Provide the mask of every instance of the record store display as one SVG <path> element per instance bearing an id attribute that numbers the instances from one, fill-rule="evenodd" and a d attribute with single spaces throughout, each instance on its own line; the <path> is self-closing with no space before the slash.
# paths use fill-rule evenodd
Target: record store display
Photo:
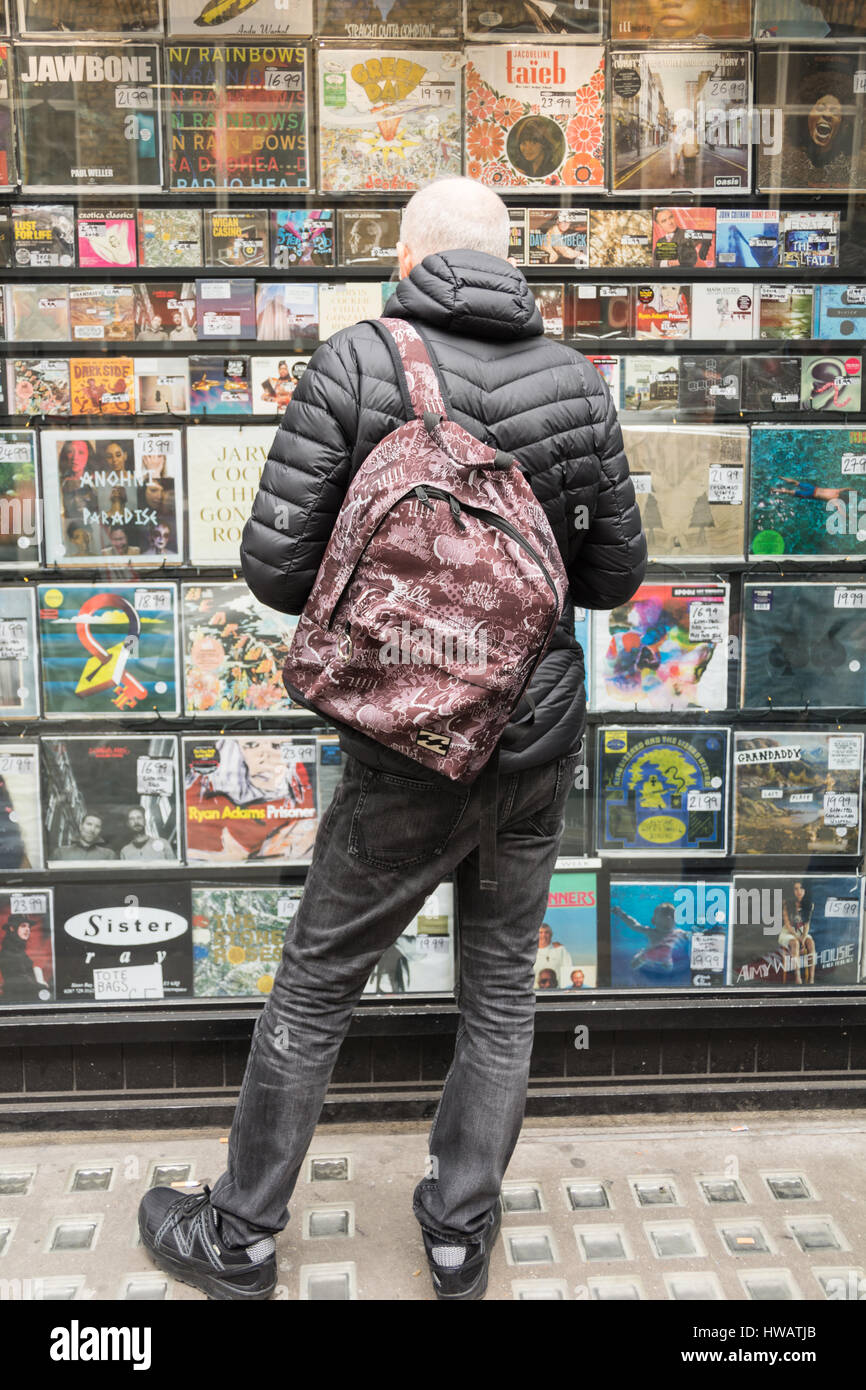
<path id="1" fill-rule="evenodd" d="M 406 201 L 432 180 L 461 174 L 501 194 L 508 211 L 508 257 L 527 279 L 544 332 L 596 391 L 590 428 L 603 482 L 561 525 L 565 539 L 629 500 L 607 488 L 602 428 L 608 399 L 616 410 L 650 560 L 639 590 L 611 610 L 574 607 L 574 639 L 583 654 L 588 724 L 563 805 L 563 828 L 532 964 L 539 1009 L 563 1010 L 580 990 L 626 992 L 636 1008 L 653 992 L 688 991 L 726 1009 L 812 990 L 866 988 L 863 804 L 866 726 L 866 5 L 834 0 L 264 0 L 7 0 L 0 29 L 0 845 L 0 1009 L 93 1009 L 177 998 L 256 1009 L 267 996 L 304 893 L 315 838 L 335 800 L 349 756 L 334 725 L 291 700 L 282 676 L 298 617 L 261 605 L 246 583 L 239 547 L 264 471 L 295 466 L 277 426 L 318 410 L 318 368 L 333 369 L 329 339 L 395 304 Z M 465 888 L 446 878 L 369 975 L 361 1006 L 398 1012 L 424 996 L 454 996 Z M 625 562 L 589 536 L 588 563 L 614 571 Z M 298 539 L 300 519 L 288 506 L 276 524 Z"/>

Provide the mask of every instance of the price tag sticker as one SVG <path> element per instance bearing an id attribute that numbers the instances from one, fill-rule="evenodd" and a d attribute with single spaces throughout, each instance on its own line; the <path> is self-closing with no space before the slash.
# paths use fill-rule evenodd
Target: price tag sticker
<path id="1" fill-rule="evenodd" d="M 696 790 L 689 790 L 687 794 L 687 811 L 694 811 L 717 812 L 721 810 L 721 793 Z"/>
<path id="2" fill-rule="evenodd" d="M 287 742 L 282 745 L 283 758 L 287 762 L 316 762 L 316 745 L 312 743 L 295 743 Z"/>
<path id="3" fill-rule="evenodd" d="M 834 608 L 851 609 L 866 609 L 866 586 L 856 587 L 839 585 L 834 588 Z"/>
<path id="4" fill-rule="evenodd" d="M 0 659 L 15 660 L 22 661 L 27 659 L 29 648 L 29 638 L 26 620 L 12 619 L 0 620 Z"/>
<path id="5" fill-rule="evenodd" d="M 831 736 L 828 740 L 828 771 L 849 770 L 859 770 L 862 754 L 861 738 L 849 736 Z"/>
<path id="6" fill-rule="evenodd" d="M 213 311 L 206 311 L 202 316 L 202 331 L 204 336 L 230 337 L 239 336 L 241 329 L 241 320 L 240 315 Z"/>
<path id="7" fill-rule="evenodd" d="M 859 823 L 859 798 L 855 793 L 849 793 L 832 792 L 824 795 L 823 802 L 823 816 L 825 825 L 829 827 L 856 827 Z"/>
<path id="8" fill-rule="evenodd" d="M 12 892 L 10 896 L 10 913 L 14 915 L 44 915 L 47 911 L 47 895 L 41 894 Z"/>
<path id="9" fill-rule="evenodd" d="M 699 970 L 721 972 L 724 968 L 726 937 L 722 934 L 701 934 L 697 933 L 692 935 L 690 945 L 690 966 L 692 970 Z"/>
<path id="10" fill-rule="evenodd" d="M 138 611 L 171 611 L 171 591 L 167 589 L 155 589 L 137 588 L 134 593 L 133 606 Z"/>
<path id="11" fill-rule="evenodd" d="M 139 795 L 171 796 L 174 790 L 174 766 L 171 759 L 145 756 L 138 756 L 137 761 L 137 791 Z"/>
<path id="12" fill-rule="evenodd" d="M 299 71 L 287 71 L 277 68 L 264 68 L 264 90 L 302 91 L 303 73 Z"/>
<path id="13" fill-rule="evenodd" d="M 724 613 L 723 605 L 718 603 L 707 603 L 696 600 L 689 604 L 689 637 L 691 642 L 722 642 L 725 636 Z"/>
<path id="14" fill-rule="evenodd" d="M 652 491 L 652 476 L 648 473 L 630 473 L 636 495 L 649 495 Z"/>
<path id="15" fill-rule="evenodd" d="M 115 104 L 117 108 L 138 109 L 153 109 L 154 103 L 154 97 L 152 89 L 147 86 L 131 86 L 117 85 L 115 89 Z"/>
<path id="16" fill-rule="evenodd" d="M 732 467 L 711 465 L 709 469 L 708 496 L 708 501 L 712 504 L 742 505 L 744 496 L 743 474 L 744 470 L 739 467 Z"/>

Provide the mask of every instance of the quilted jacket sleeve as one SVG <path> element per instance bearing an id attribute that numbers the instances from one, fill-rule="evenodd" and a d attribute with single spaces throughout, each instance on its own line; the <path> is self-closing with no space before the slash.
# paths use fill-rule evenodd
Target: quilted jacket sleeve
<path id="1" fill-rule="evenodd" d="M 351 356 L 325 343 L 315 351 L 278 428 L 241 541 L 241 565 L 245 580 L 256 597 L 267 606 L 285 613 L 300 614 L 307 600 L 350 481 L 353 454 L 358 432 L 359 404 L 358 378 L 348 368 Z"/>
<path id="2" fill-rule="evenodd" d="M 606 383 L 604 385 L 606 406 L 604 422 L 600 429 L 599 456 L 601 474 L 596 506 L 580 551 L 568 574 L 572 597 L 577 605 L 593 609 L 611 609 L 631 598 L 643 581 L 647 562 L 647 547 L 625 453 L 621 428 Z"/>

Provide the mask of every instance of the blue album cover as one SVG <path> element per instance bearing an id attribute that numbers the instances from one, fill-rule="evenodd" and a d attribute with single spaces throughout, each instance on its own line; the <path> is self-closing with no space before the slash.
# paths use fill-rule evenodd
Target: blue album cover
<path id="1" fill-rule="evenodd" d="M 857 983 L 859 972 L 863 879 L 854 875 L 746 876 L 736 875 L 733 880 L 730 964 L 730 984 L 744 987 L 837 985 Z"/>
<path id="2" fill-rule="evenodd" d="M 866 552 L 866 429 L 840 425 L 815 427 L 780 425 L 754 425 L 751 434 L 751 467 L 749 509 L 749 557 L 790 556 L 813 559 L 861 558 Z"/>
<path id="3" fill-rule="evenodd" d="M 861 340 L 866 338 L 866 285 L 834 284 L 825 284 L 817 287 L 813 335 L 815 339 L 840 340 L 844 339 Z"/>
<path id="4" fill-rule="evenodd" d="M 722 268 L 771 268 L 778 265 L 779 253 L 779 212 L 767 209 L 736 209 L 718 208 L 716 216 L 716 266 Z"/>
<path id="5" fill-rule="evenodd" d="M 272 261 L 275 268 L 288 269 L 298 266 L 334 266 L 334 209 L 307 210 L 279 208 L 272 212 Z"/>
<path id="6" fill-rule="evenodd" d="M 866 584 L 846 578 L 837 583 L 829 581 L 778 582 L 745 582 L 742 615 L 742 708 L 797 710 L 816 708 L 866 708 Z"/>
<path id="7" fill-rule="evenodd" d="M 559 871 L 552 874 L 545 917 L 540 927 L 533 971 L 536 991 L 568 990 L 573 992 L 594 987 L 598 984 L 597 950 L 597 878 L 594 873 Z"/>
<path id="8" fill-rule="evenodd" d="M 39 627 L 44 715 L 48 718 L 154 718 L 158 715 L 176 716 L 180 709 L 177 663 L 177 586 L 164 582 L 87 584 L 62 582 L 40 584 L 38 591 Z"/>
<path id="9" fill-rule="evenodd" d="M 727 838 L 728 731 L 722 728 L 647 726 L 609 727 L 598 729 L 597 769 L 598 853 L 613 855 L 693 856 L 725 853 Z"/>
<path id="10" fill-rule="evenodd" d="M 723 882 L 638 881 L 612 879 L 610 885 L 610 927 L 611 983 L 612 988 L 678 988 L 723 986 L 726 981 L 730 886 Z"/>

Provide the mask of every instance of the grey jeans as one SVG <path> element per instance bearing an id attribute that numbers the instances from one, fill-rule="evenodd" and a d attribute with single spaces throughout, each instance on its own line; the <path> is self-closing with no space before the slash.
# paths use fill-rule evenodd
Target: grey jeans
<path id="1" fill-rule="evenodd" d="M 230 1244 L 249 1244 L 286 1226 L 288 1202 L 319 1117 L 336 1057 L 367 979 L 383 952 L 392 945 L 440 882 L 455 873 L 459 919 L 458 995 L 459 1017 L 454 1056 L 431 1129 L 429 1175 L 416 1187 L 414 1211 L 423 1227 L 444 1240 L 470 1238 L 484 1227 L 519 1135 L 524 1111 L 534 1027 L 534 960 L 562 827 L 564 806 L 579 758 L 578 754 L 500 778 L 497 817 L 497 891 L 480 889 L 478 858 L 481 793 L 479 785 L 463 788 L 421 768 L 411 777 L 395 776 L 348 758 L 341 783 L 320 826 L 302 900 L 288 933 L 273 989 L 258 1020 L 230 1136 L 227 1171 L 214 1185 L 212 1200 Z"/>

